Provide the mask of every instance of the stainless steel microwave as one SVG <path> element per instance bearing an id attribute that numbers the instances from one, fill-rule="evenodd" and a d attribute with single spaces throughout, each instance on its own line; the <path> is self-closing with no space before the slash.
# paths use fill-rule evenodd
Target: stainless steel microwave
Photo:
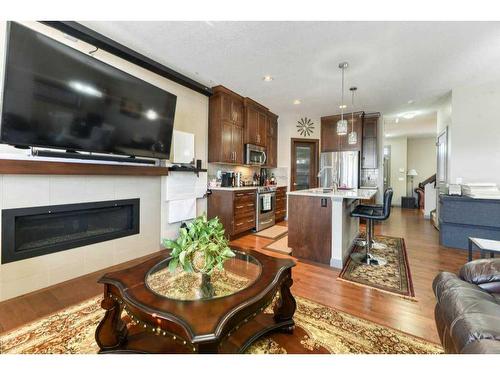
<path id="1" fill-rule="evenodd" d="M 251 144 L 246 144 L 245 147 L 245 164 L 252 165 L 264 165 L 266 162 L 266 149 L 263 147 Z"/>

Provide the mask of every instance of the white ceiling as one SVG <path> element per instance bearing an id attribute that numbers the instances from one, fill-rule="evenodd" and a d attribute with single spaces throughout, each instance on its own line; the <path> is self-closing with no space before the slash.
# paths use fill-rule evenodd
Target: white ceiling
<path id="1" fill-rule="evenodd" d="M 427 111 L 432 103 L 455 86 L 500 79 L 500 22 L 169 22 L 134 22 L 110 22 L 93 21 L 81 23 L 145 55 L 210 86 L 220 84 L 262 103 L 278 114 L 293 113 L 315 117 L 336 113 L 340 100 L 340 79 L 339 62 L 348 60 L 350 67 L 346 74 L 347 86 L 355 85 L 359 88 L 357 102 L 364 111 L 379 111 L 393 116 L 408 108 L 407 100 L 414 100 L 413 109 Z M 262 77 L 269 74 L 275 78 L 272 82 L 263 82 Z M 293 99 L 301 99 L 301 105 L 292 105 Z"/>
<path id="2" fill-rule="evenodd" d="M 384 135 L 388 138 L 392 138 L 404 136 L 412 138 L 436 136 L 437 132 L 437 113 L 432 111 L 430 112 L 419 112 L 418 115 L 411 119 L 405 119 L 405 117 L 384 117 Z M 396 123 L 396 118 L 399 120 Z"/>

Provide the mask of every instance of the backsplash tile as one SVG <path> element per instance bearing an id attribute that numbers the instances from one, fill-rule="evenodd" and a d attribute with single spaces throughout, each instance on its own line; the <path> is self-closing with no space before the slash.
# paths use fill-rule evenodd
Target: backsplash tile
<path id="1" fill-rule="evenodd" d="M 360 184 L 361 186 L 365 186 L 376 187 L 378 184 L 378 169 L 361 169 L 360 178 Z"/>

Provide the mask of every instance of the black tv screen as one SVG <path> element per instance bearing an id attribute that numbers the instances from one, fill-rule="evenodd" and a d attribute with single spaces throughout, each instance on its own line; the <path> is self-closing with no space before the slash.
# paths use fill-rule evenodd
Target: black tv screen
<path id="1" fill-rule="evenodd" d="M 17 23 L 10 22 L 5 70 L 0 141 L 4 143 L 19 146 L 31 146 L 80 151 L 160 158 L 169 158 L 176 102 L 176 96 L 107 64 L 90 55 L 78 51 L 42 34 Z"/>

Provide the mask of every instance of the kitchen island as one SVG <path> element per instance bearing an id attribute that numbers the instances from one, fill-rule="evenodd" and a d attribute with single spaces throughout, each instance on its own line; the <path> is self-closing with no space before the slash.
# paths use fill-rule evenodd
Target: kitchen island
<path id="1" fill-rule="evenodd" d="M 349 255 L 355 240 L 359 233 L 359 219 L 350 216 L 351 211 L 358 205 L 360 200 L 369 200 L 376 194 L 376 190 L 364 189 L 358 189 L 331 191 L 325 192 L 322 188 L 288 192 L 288 245 L 292 250 L 292 255 L 299 258 L 321 263 L 337 268 L 342 268 Z"/>

